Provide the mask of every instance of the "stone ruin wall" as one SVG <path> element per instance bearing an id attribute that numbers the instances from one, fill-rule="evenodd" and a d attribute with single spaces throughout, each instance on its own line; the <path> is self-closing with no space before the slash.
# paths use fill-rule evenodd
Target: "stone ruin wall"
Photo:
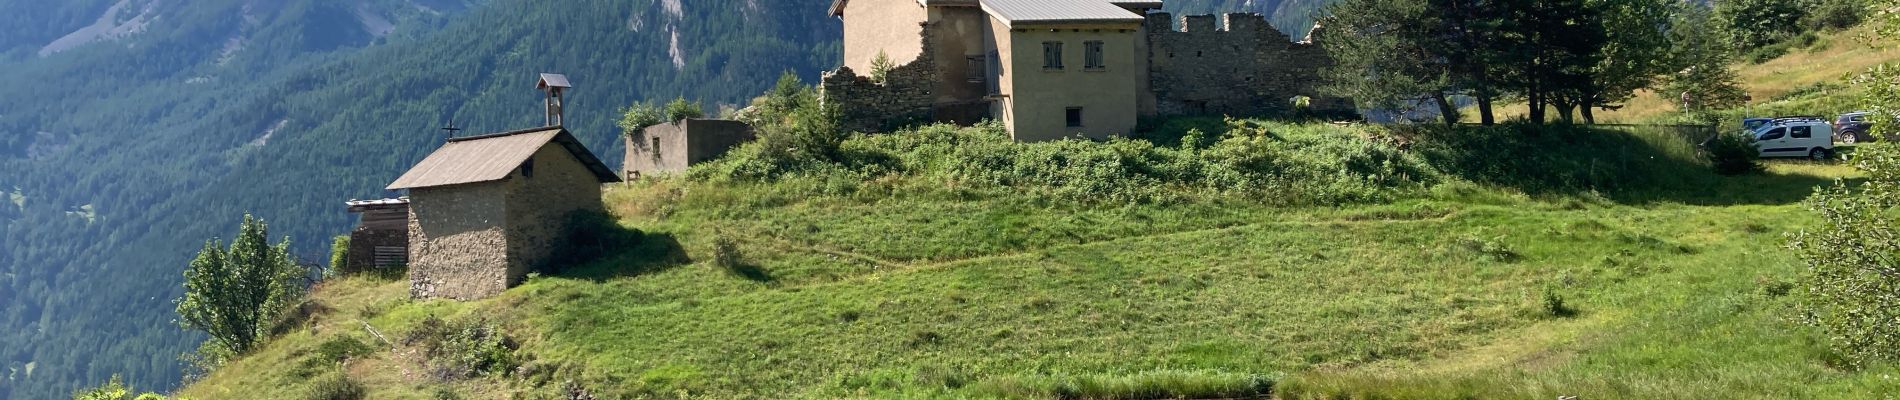
<path id="1" fill-rule="evenodd" d="M 1323 32 L 1317 28 L 1307 41 L 1295 42 L 1258 14 L 1247 13 L 1189 16 L 1182 18 L 1182 29 L 1176 30 L 1174 17 L 1168 13 L 1150 13 L 1145 24 L 1150 46 L 1150 77 L 1158 114 L 1165 115 L 1285 116 L 1294 113 L 1293 98 L 1300 95 L 1310 97 L 1310 111 L 1320 113 L 1351 113 L 1355 111 L 1350 100 L 1320 95 L 1321 70 L 1333 62 L 1318 43 Z"/>
<path id="2" fill-rule="evenodd" d="M 873 81 L 868 70 L 862 76 L 848 67 L 842 67 L 823 76 L 819 85 L 821 102 L 839 111 L 839 128 L 849 131 L 880 132 L 892 127 L 908 123 L 929 121 L 933 118 L 934 92 L 938 79 L 932 25 L 920 25 L 923 48 L 918 58 L 907 63 L 895 65 L 886 75 L 883 83 Z"/>

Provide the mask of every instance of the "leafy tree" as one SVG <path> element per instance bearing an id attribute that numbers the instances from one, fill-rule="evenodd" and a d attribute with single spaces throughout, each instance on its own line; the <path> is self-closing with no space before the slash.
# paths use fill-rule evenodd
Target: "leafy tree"
<path id="1" fill-rule="evenodd" d="M 622 129 L 623 135 L 630 136 L 638 132 L 646 127 L 662 123 L 663 113 L 659 107 L 645 101 L 638 101 L 621 110 L 621 117 L 617 122 L 617 126 Z"/>
<path id="2" fill-rule="evenodd" d="M 244 218 L 238 234 L 226 251 L 217 240 L 207 242 L 185 272 L 185 293 L 176 306 L 180 325 L 186 328 L 203 331 L 210 336 L 209 343 L 237 354 L 246 353 L 260 343 L 273 323 L 303 295 L 302 280 L 307 272 L 305 268 L 293 262 L 289 254 L 290 241 L 287 237 L 276 245 L 267 243 L 267 223 L 248 214 Z"/>
<path id="3" fill-rule="evenodd" d="M 1703 7 L 1691 4 L 1677 7 L 1669 35 L 1674 73 L 1667 77 L 1663 89 L 1663 95 L 1685 99 L 1679 104 L 1684 112 L 1701 112 L 1735 107 L 1743 104 L 1746 93 L 1739 85 L 1737 76 L 1729 67 L 1732 57 L 1726 44 L 1718 36 L 1719 27 L 1710 11 Z"/>
<path id="4" fill-rule="evenodd" d="M 1328 78 L 1325 90 L 1333 94 L 1354 99 L 1367 108 L 1409 110 L 1424 101 L 1434 101 L 1447 124 L 1456 122 L 1456 111 L 1444 96 L 1453 88 L 1453 78 L 1433 32 L 1438 21 L 1430 14 L 1433 6 L 1424 0 L 1344 0 L 1331 6 L 1329 18 L 1325 22 L 1330 34 L 1322 44 L 1336 62 L 1322 73 Z"/>
<path id="5" fill-rule="evenodd" d="M 666 105 L 664 110 L 667 120 L 675 122 L 687 119 L 703 118 L 704 114 L 702 107 L 698 102 L 690 101 L 686 99 L 682 96 L 677 98 Z"/>
<path id="6" fill-rule="evenodd" d="M 1592 0 L 1587 4 L 1603 15 L 1603 28 L 1608 36 L 1598 51 L 1600 58 L 1590 72 L 1593 83 L 1581 98 L 1581 116 L 1586 123 L 1595 123 L 1593 109 L 1613 109 L 1632 98 L 1637 90 L 1655 86 L 1660 78 L 1676 70 L 1669 53 L 1656 50 L 1670 48 L 1669 33 L 1675 20 L 1673 5 L 1669 0 Z"/>
<path id="7" fill-rule="evenodd" d="M 1798 22 L 1806 17 L 1808 9 L 1801 0 L 1719 0 L 1714 2 L 1714 11 L 1729 44 L 1739 49 L 1751 49 L 1770 45 L 1800 34 L 1802 27 Z"/>
<path id="8" fill-rule="evenodd" d="M 1807 201 L 1808 207 L 1822 217 L 1821 225 L 1794 234 L 1789 244 L 1807 266 L 1799 299 L 1802 321 L 1820 329 L 1834 349 L 1847 356 L 1852 363 L 1863 365 L 1868 362 L 1900 359 L 1900 296 L 1895 296 L 1900 290 L 1900 240 L 1894 239 L 1900 230 L 1892 210 L 1900 204 L 1900 151 L 1884 146 L 1862 148 L 1856 156 L 1858 167 L 1869 174 L 1867 181 L 1855 187 L 1840 183 L 1819 191 Z"/>

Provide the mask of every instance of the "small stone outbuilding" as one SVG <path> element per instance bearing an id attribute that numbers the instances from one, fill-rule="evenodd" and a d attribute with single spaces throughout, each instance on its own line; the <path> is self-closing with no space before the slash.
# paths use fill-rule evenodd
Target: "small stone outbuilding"
<path id="1" fill-rule="evenodd" d="M 413 297 L 471 300 L 493 296 L 520 282 L 528 272 L 541 269 L 565 240 L 576 212 L 603 210 L 600 184 L 619 181 L 612 171 L 562 127 L 556 126 L 451 139 L 388 186 L 390 190 L 408 189 L 409 278 Z"/>
<path id="2" fill-rule="evenodd" d="M 712 119 L 687 119 L 681 121 L 650 126 L 625 137 L 625 154 L 622 171 L 628 179 L 657 174 L 683 171 L 692 165 L 718 158 L 737 145 L 754 139 L 754 132 L 751 126 L 740 121 Z"/>
<path id="3" fill-rule="evenodd" d="M 345 273 L 354 273 L 403 267 L 407 265 L 409 236 L 408 231 L 409 200 L 405 197 L 396 199 L 352 200 L 346 203 L 349 212 L 361 215 L 358 226 L 351 231 L 346 265 L 332 266 Z"/>

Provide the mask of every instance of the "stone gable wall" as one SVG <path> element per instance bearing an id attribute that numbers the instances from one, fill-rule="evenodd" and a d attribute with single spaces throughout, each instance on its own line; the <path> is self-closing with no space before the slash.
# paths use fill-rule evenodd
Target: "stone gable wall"
<path id="1" fill-rule="evenodd" d="M 1205 15 L 1183 17 L 1181 30 L 1176 30 L 1173 15 L 1166 13 L 1147 14 L 1146 29 L 1150 46 L 1150 83 L 1156 99 L 1156 112 L 1162 115 L 1204 115 L 1271 116 L 1286 115 L 1294 111 L 1292 99 L 1297 96 L 1308 96 L 1315 111 L 1326 112 L 1351 111 L 1350 102 L 1321 95 L 1320 71 L 1334 62 L 1315 41 L 1295 42 L 1274 27 L 1260 14 L 1232 13 L 1219 16 Z"/>
<path id="2" fill-rule="evenodd" d="M 528 272 L 547 270 L 553 255 L 565 245 L 575 213 L 581 211 L 603 211 L 601 184 L 595 175 L 561 145 L 550 142 L 532 156 L 535 171 L 532 177 L 521 176 L 518 170 L 506 183 L 506 226 L 508 262 L 505 278 L 506 286 L 518 284 Z"/>
<path id="3" fill-rule="evenodd" d="M 409 249 L 411 296 L 418 298 L 448 298 L 466 300 L 483 298 L 498 294 L 507 288 L 508 243 L 504 231 L 507 214 L 504 182 L 481 183 L 410 189 Z"/>

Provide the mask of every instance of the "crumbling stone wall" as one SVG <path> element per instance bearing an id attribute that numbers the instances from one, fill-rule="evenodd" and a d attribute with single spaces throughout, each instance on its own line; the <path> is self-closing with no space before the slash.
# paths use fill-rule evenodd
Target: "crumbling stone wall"
<path id="1" fill-rule="evenodd" d="M 919 24 L 923 50 L 915 60 L 895 66 L 885 74 L 884 82 L 873 81 L 868 70 L 862 76 L 847 65 L 824 75 L 819 86 L 821 102 L 839 111 L 840 129 L 867 132 L 881 132 L 898 125 L 933 120 L 932 108 L 935 101 L 933 90 L 940 84 L 932 24 Z"/>
<path id="2" fill-rule="evenodd" d="M 410 267 L 408 271 L 411 296 L 418 298 L 449 298 L 463 300 L 479 299 L 501 293 L 508 287 L 507 267 L 508 257 L 504 226 L 507 220 L 505 182 L 488 182 L 437 187 L 410 189 L 409 252 Z"/>
<path id="3" fill-rule="evenodd" d="M 718 158 L 735 146 L 756 138 L 751 126 L 739 121 L 712 119 L 690 119 L 672 123 L 665 123 L 647 127 L 625 138 L 622 174 L 629 178 L 660 173 L 681 172 L 693 165 Z"/>
<path id="4" fill-rule="evenodd" d="M 1150 83 L 1155 96 L 1155 111 L 1162 115 L 1209 115 L 1268 116 L 1287 115 L 1294 111 L 1293 99 L 1298 96 L 1310 97 L 1311 111 L 1328 113 L 1351 112 L 1350 102 L 1320 93 L 1320 70 L 1333 62 L 1317 41 L 1322 39 L 1318 29 L 1308 41 L 1295 42 L 1275 28 L 1261 15 L 1248 13 L 1190 16 L 1183 18 L 1182 30 L 1176 30 L 1171 13 L 1150 13 L 1145 25 L 1150 47 Z"/>

